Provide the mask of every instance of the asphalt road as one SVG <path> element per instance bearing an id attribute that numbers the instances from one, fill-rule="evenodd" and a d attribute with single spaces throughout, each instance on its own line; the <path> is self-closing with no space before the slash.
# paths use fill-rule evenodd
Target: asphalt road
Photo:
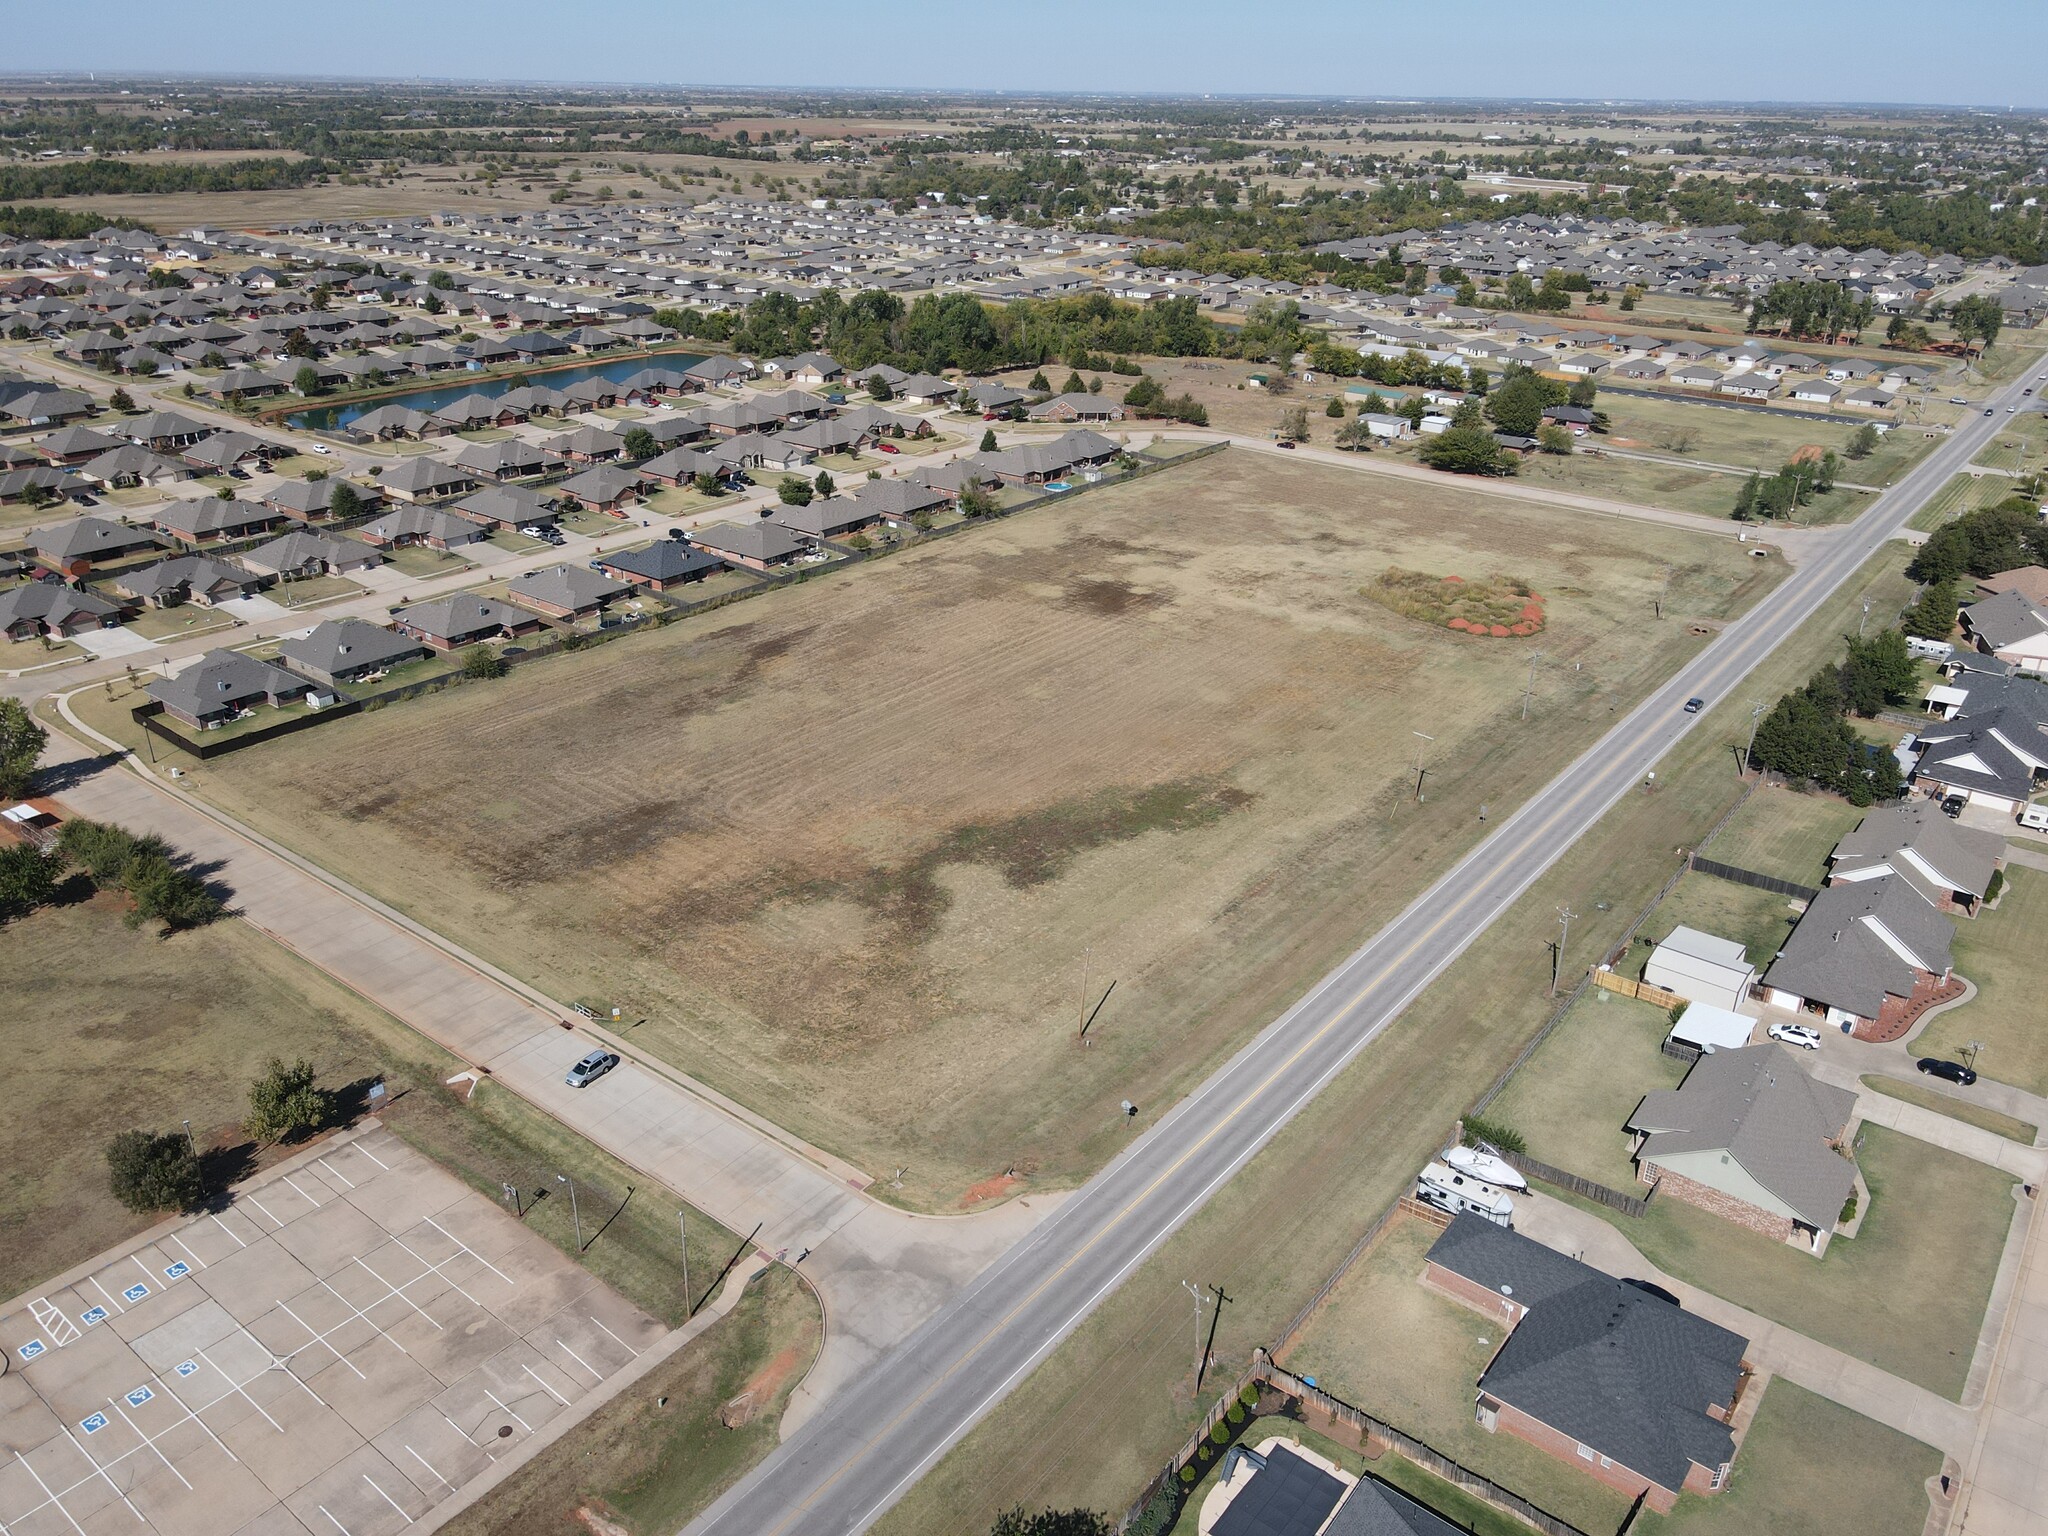
<path id="1" fill-rule="evenodd" d="M 1721 700 L 2006 425 L 2031 374 L 1992 397 L 1993 416 L 1975 415 L 1855 521 L 1812 543 L 1793 574 L 1524 806 L 1042 1224 L 849 1390 L 841 1393 L 688 1529 L 695 1536 L 837 1536 L 866 1529 L 1391 1022 L 1701 718 L 1682 712 L 1689 695 Z"/>

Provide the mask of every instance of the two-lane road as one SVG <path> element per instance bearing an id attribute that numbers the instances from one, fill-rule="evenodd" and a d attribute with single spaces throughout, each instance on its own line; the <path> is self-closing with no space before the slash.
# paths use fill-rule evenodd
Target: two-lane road
<path id="1" fill-rule="evenodd" d="M 1699 720 L 1681 708 L 1692 694 L 1717 701 L 1792 633 L 2001 428 L 2029 380 L 2013 382 L 1992 401 L 1994 416 L 1974 415 L 1855 522 L 1812 544 L 1798 569 L 1284 1014 L 856 1385 L 822 1407 L 803 1428 L 689 1528 L 702 1536 L 838 1536 L 867 1528 L 1355 1057 Z"/>

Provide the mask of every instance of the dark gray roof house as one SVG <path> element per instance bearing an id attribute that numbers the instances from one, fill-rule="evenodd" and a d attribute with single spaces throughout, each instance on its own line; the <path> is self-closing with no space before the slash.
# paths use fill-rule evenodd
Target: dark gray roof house
<path id="1" fill-rule="evenodd" d="M 34 537 L 32 547 L 38 556 L 51 564 L 67 568 L 78 561 L 109 560 L 160 546 L 160 541 L 150 531 L 95 517 L 83 517 L 39 531 Z"/>
<path id="2" fill-rule="evenodd" d="M 664 539 L 644 547 L 605 555 L 594 562 L 597 568 L 623 581 L 648 586 L 659 592 L 669 586 L 703 578 L 725 567 L 725 562 L 714 554 L 682 540 Z"/>
<path id="3" fill-rule="evenodd" d="M 367 674 L 425 656 L 425 647 L 416 639 L 356 618 L 322 622 L 308 633 L 286 639 L 278 647 L 279 658 L 289 669 L 331 686 L 357 681 Z"/>
<path id="4" fill-rule="evenodd" d="M 306 694 L 311 686 L 306 679 L 283 668 L 234 650 L 213 650 L 171 677 L 154 680 L 147 690 L 151 698 L 162 705 L 167 712 L 195 727 L 220 725 L 245 710 L 262 703 L 279 704 Z"/>
<path id="5" fill-rule="evenodd" d="M 1513 1327 L 1477 1383 L 1480 1423 L 1528 1440 L 1618 1488 L 1640 1490 L 1651 1507 L 1668 1511 L 1681 1490 L 1709 1491 L 1719 1486 L 1736 1450 L 1728 1420 L 1743 1380 L 1747 1339 L 1519 1234 L 1470 1215 L 1459 1215 L 1432 1247 L 1427 1258 L 1432 1285 L 1476 1307 L 1498 1297 Z"/>
<path id="6" fill-rule="evenodd" d="M 1973 913 L 2005 859 L 2005 839 L 1997 833 L 1964 826 L 1941 812 L 1934 800 L 1918 799 L 1906 803 L 1876 808 L 1867 813 L 1857 828 L 1838 842 L 1830 858 L 1830 883 L 1860 882 L 1895 874 L 1941 909 Z"/>
<path id="7" fill-rule="evenodd" d="M 752 523 L 718 523 L 692 533 L 693 542 L 730 562 L 760 569 L 785 563 L 807 547 L 808 540 L 771 520 Z"/>
<path id="8" fill-rule="evenodd" d="M 1627 1124 L 1637 1139 L 1635 1157 L 1639 1170 L 1662 1191 L 1727 1214 L 1730 1201 L 1767 1216 L 1744 1224 L 1822 1250 L 1856 1181 L 1855 1164 L 1836 1150 L 1856 1109 L 1856 1093 L 1811 1079 L 1786 1047 L 1770 1042 L 1701 1056 L 1678 1088 L 1648 1093 Z"/>
<path id="9" fill-rule="evenodd" d="M 1954 924 L 1912 882 L 1892 873 L 1828 886 L 1818 892 L 1761 980 L 1773 1003 L 1783 1007 L 1824 1009 L 1831 1024 L 1877 1019 L 1889 999 L 1908 1000 L 1927 987 L 1945 982 L 1950 973 Z"/>
<path id="10" fill-rule="evenodd" d="M 535 571 L 514 579 L 507 587 L 507 599 L 539 612 L 558 617 L 583 617 L 595 613 L 628 590 L 625 584 L 586 566 L 563 564 Z"/>

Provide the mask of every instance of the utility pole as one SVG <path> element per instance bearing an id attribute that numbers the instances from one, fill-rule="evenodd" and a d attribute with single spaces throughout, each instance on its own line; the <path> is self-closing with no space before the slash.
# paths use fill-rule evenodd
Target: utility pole
<path id="1" fill-rule="evenodd" d="M 678 1219 L 682 1258 L 682 1277 L 686 1314 L 686 1320 L 694 1314 L 694 1305 L 692 1301 L 688 1267 L 687 1244 L 686 1211 L 679 1208 Z"/>
<path id="2" fill-rule="evenodd" d="M 1193 1283 L 1183 1279 L 1182 1286 L 1193 1296 L 1195 1312 L 1195 1331 L 1194 1335 L 1197 1375 L 1201 1372 L 1203 1352 L 1202 1317 L 1204 1294 L 1202 1290 Z"/>
<path id="3" fill-rule="evenodd" d="M 1426 769 L 1424 758 L 1426 746 L 1419 745 L 1417 751 L 1417 774 L 1414 798 L 1419 803 L 1423 798 L 1422 790 Z M 1419 731 L 1411 731 L 1423 744 L 1433 744 L 1435 737 Z"/>
<path id="4" fill-rule="evenodd" d="M 1078 1018 L 1081 1031 L 1085 1034 L 1087 1022 L 1088 990 L 1088 969 L 1092 947 L 1084 947 L 1084 962 L 1081 983 Z"/>
<path id="5" fill-rule="evenodd" d="M 1557 908 L 1560 924 L 1560 938 L 1554 950 L 1553 971 L 1549 995 L 1555 998 L 1561 970 L 1562 958 L 1568 940 L 1570 923 L 1577 915 L 1566 906 L 1561 905 Z"/>
<path id="6" fill-rule="evenodd" d="M 1544 653 L 1537 651 L 1529 655 L 1529 671 L 1522 706 L 1521 718 L 1525 722 L 1528 718 L 1531 698 L 1533 691 L 1534 672 L 1538 663 L 1544 659 Z"/>
<path id="7" fill-rule="evenodd" d="M 583 1252 L 583 1244 L 580 1226 L 580 1216 L 574 1183 L 566 1175 L 557 1173 L 557 1181 L 568 1186 L 572 1204 L 572 1217 L 575 1227 L 579 1253 Z"/>
<path id="8" fill-rule="evenodd" d="M 1748 743 L 1739 767 L 1739 774 L 1746 772 L 1751 763 L 1755 736 L 1762 716 L 1767 707 L 1762 701 L 1752 701 L 1751 714 L 1751 729 Z"/>
<path id="9" fill-rule="evenodd" d="M 1863 638 L 1871 605 L 1867 597 L 1861 602 L 1861 616 L 1859 622 L 1858 639 Z"/>

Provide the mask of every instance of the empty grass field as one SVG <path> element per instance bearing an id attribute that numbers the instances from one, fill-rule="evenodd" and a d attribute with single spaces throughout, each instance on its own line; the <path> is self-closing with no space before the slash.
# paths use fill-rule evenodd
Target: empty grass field
<path id="1" fill-rule="evenodd" d="M 1960 1058 L 1964 1044 L 1981 1041 L 1980 1070 L 1985 1076 L 2041 1094 L 2048 1094 L 2048 1041 L 2041 1028 L 2042 938 L 2048 923 L 2048 873 L 2008 866 L 2005 890 L 1997 905 L 1972 920 L 1958 921 L 1952 950 L 1954 970 L 1977 985 L 1978 994 L 1967 1003 L 1936 1015 L 1913 1043 L 1915 1054 Z"/>
<path id="2" fill-rule="evenodd" d="M 1781 572 L 1729 542 L 1323 467 L 1224 454 L 584 654 L 539 660 L 503 682 L 401 705 L 206 765 L 192 781 L 232 810 L 560 997 L 631 1008 L 644 1045 L 881 1175 L 901 1166 L 901 1198 L 941 1210 L 1003 1168 L 1070 1181 L 1125 1142 L 1120 1099 L 1163 1108 L 1479 836 L 1481 804 L 1504 813 L 1701 644 L 1682 620 L 1736 613 Z M 1530 719 L 1520 720 L 1528 644 L 1465 637 L 1387 612 L 1361 589 L 1394 562 L 1441 574 L 1518 576 L 1544 595 L 1546 624 Z M 1114 984 L 1085 1050 L 1076 1046 L 1086 976 L 1089 1008 Z M 1421 747 L 1429 798 L 1413 799 Z"/>
<path id="3" fill-rule="evenodd" d="M 1595 457 L 1583 451 L 1565 458 L 1538 454 L 1522 461 L 1520 477 L 1530 484 L 1556 490 L 1721 518 L 1729 518 L 1745 477 L 1695 464 L 1605 456 Z M 1833 524 L 1855 517 L 1872 501 L 1868 494 L 1840 487 L 1815 498 L 1796 512 L 1790 521 L 1797 526 Z M 1585 439 L 1581 446 L 1596 445 L 1597 440 Z"/>
<path id="4" fill-rule="evenodd" d="M 1938 490 L 1908 521 L 1908 526 L 1917 531 L 1930 531 L 1962 513 L 1991 505 L 2011 494 L 2015 488 L 2010 478 L 2002 475 L 1978 475 L 1959 473 Z"/>
<path id="5" fill-rule="evenodd" d="M 239 1128 L 250 1082 L 271 1055 L 310 1060 L 321 1082 L 361 1105 L 367 1083 L 382 1078 L 391 1094 L 378 1113 L 391 1129 L 495 1200 L 508 1180 L 531 1192 L 563 1172 L 577 1180 L 583 1211 L 624 1209 L 581 1258 L 588 1268 L 651 1313 L 675 1323 L 683 1312 L 676 1248 L 678 1202 L 508 1092 L 488 1085 L 465 1104 L 440 1085 L 462 1065 L 246 924 L 229 920 L 163 940 L 125 926 L 115 902 L 97 897 L 44 909 L 0 929 L 0 991 L 8 1000 L 0 1030 L 12 1058 L 12 1107 L 0 1120 L 0 1164 L 11 1171 L 0 1191 L 0 1297 L 10 1296 L 151 1225 L 116 1202 L 108 1191 L 103 1144 L 120 1129 L 179 1130 L 188 1119 L 211 1187 L 242 1176 L 260 1160 Z M 569 1203 L 556 1197 L 530 1206 L 527 1222 L 568 1253 L 576 1251 Z M 723 1260 L 739 1243 L 734 1234 L 690 1211 L 692 1248 Z"/>
<path id="6" fill-rule="evenodd" d="M 1767 783 L 1755 790 L 1702 852 L 1713 860 L 1816 888 L 1823 883 L 1828 855 L 1839 840 L 1853 830 L 1867 812 L 1836 796 Z M 1897 734 L 1888 730 L 1887 741 Z"/>
<path id="7" fill-rule="evenodd" d="M 2012 418 L 2002 425 L 1992 444 L 1980 452 L 1971 462 L 1987 467 L 2029 473 L 2040 471 L 2048 454 L 2048 417 L 2036 412 L 2029 412 Z"/>
<path id="8" fill-rule="evenodd" d="M 1807 417 L 1683 399 L 1650 397 L 1602 389 L 1597 404 L 1609 417 L 1608 436 L 1584 441 L 1757 470 L 1769 475 L 1804 447 L 1842 454 L 1859 427 L 1816 415 Z M 1938 440 L 1915 428 L 1887 432 L 1871 454 L 1862 460 L 1842 459 L 1841 479 L 1860 484 L 1883 485 L 1928 452 Z"/>
<path id="9" fill-rule="evenodd" d="M 1640 930 L 1640 939 L 1660 940 L 1681 925 L 1744 944 L 1749 962 L 1762 971 L 1775 956 L 1799 915 L 1787 897 L 1692 870 L 1685 874 Z M 1639 942 L 1625 967 L 1628 974 L 1638 975 L 1649 949 Z"/>

